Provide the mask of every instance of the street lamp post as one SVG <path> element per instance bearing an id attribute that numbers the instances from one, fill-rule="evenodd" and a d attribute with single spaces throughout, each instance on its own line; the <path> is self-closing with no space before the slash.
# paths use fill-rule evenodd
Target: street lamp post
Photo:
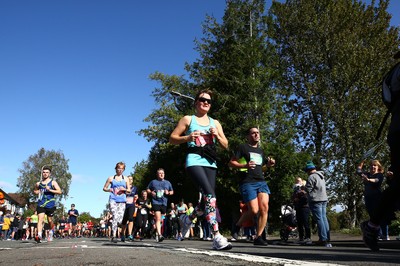
<path id="1" fill-rule="evenodd" d="M 169 92 L 174 96 L 179 97 L 181 97 L 189 99 L 193 101 L 195 101 L 195 99 L 191 96 L 185 95 L 181 93 L 174 91 Z"/>

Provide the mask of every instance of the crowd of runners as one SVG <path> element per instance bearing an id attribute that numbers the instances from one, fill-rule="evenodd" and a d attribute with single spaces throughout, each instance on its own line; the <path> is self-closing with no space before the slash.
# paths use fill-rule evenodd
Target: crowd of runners
<path id="1" fill-rule="evenodd" d="M 247 141 L 236 148 L 229 163 L 229 167 L 237 169 L 240 177 L 239 188 L 243 207 L 240 219 L 235 222 L 230 241 L 220 233 L 219 226 L 220 220 L 215 189 L 216 184 L 217 164 L 216 146 L 228 148 L 228 141 L 218 120 L 212 119 L 208 115 L 212 102 L 212 92 L 207 89 L 198 92 L 194 100 L 195 114 L 182 117 L 170 136 L 170 143 L 177 145 L 187 143 L 187 155 L 185 165 L 186 172 L 198 188 L 200 201 L 186 204 L 183 199 L 177 203 L 168 202 L 170 196 L 174 195 L 174 190 L 170 182 L 165 179 L 164 168 L 157 169 L 156 178 L 149 183 L 145 190 L 139 192 L 133 184 L 133 177 L 123 175 L 126 163 L 118 162 L 115 167 L 115 174 L 108 177 L 102 190 L 109 194 L 109 211 L 97 225 L 90 221 L 83 223 L 79 222 L 79 213 L 72 204 L 67 217 L 63 217 L 56 221 L 52 220 L 55 210 L 55 196 L 63 193 L 56 181 L 50 178 L 52 168 L 44 167 L 42 173 L 42 180 L 35 185 L 34 193 L 38 195 L 37 213 L 22 221 L 18 215 L 10 218 L 10 213 L 0 215 L 2 220 L 2 239 L 34 239 L 39 243 L 45 240 L 52 241 L 54 237 L 108 237 L 112 242 L 142 240 L 146 238 L 153 238 L 160 243 L 166 238 L 181 240 L 196 237 L 212 241 L 212 248 L 218 250 L 232 249 L 232 241 L 238 240 L 239 230 L 251 221 L 255 221 L 251 232 L 254 245 L 268 246 L 264 228 L 268 220 L 269 198 L 270 190 L 263 174 L 266 168 L 274 167 L 275 159 L 270 156 L 266 156 L 260 146 L 260 132 L 257 126 L 249 127 L 245 134 Z M 328 198 L 326 191 L 325 178 L 322 171 L 318 171 L 312 161 L 307 161 L 304 170 L 308 175 L 307 182 L 297 178 L 293 189 L 293 203 L 299 216 L 297 221 L 301 240 L 306 244 L 311 243 L 309 217 L 311 213 L 318 227 L 318 240 L 313 243 L 330 247 L 330 231 L 326 211 Z M 368 211 L 373 220 L 361 224 L 366 245 L 373 250 L 378 250 L 377 241 L 380 230 L 382 239 L 387 239 L 387 221 L 376 215 L 376 210 L 384 211 L 379 206 L 381 196 L 386 201 L 396 196 L 392 190 L 398 188 L 397 167 L 392 151 L 392 184 L 387 198 L 384 194 L 377 196 L 383 177 L 383 169 L 378 161 L 372 161 L 369 171 L 363 171 L 361 163 L 357 170 L 365 186 L 365 198 Z"/>

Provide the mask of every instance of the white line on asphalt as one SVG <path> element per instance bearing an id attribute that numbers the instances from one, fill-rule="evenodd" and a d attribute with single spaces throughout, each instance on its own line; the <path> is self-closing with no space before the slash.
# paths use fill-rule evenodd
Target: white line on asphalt
<path id="1" fill-rule="evenodd" d="M 280 265 L 299 265 L 318 266 L 327 265 L 336 266 L 340 266 L 340 264 L 322 263 L 306 261 L 300 261 L 285 259 L 269 257 L 258 256 L 245 254 L 236 253 L 232 253 L 217 251 L 208 251 L 193 249 L 178 248 L 173 250 L 193 253 L 196 254 L 204 254 L 212 256 L 221 256 L 226 257 L 243 260 L 251 262 L 262 263 L 272 263 Z"/>

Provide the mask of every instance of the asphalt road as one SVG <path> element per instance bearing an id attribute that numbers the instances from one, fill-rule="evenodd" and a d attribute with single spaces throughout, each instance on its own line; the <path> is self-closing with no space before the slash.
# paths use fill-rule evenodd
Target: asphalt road
<path id="1" fill-rule="evenodd" d="M 33 241 L 0 241 L 0 265 L 33 265 L 37 266 L 52 265 L 155 265 L 194 265 L 198 266 L 207 265 L 244 265 L 248 266 L 257 265 L 394 265 L 400 265 L 400 241 L 394 240 L 381 242 L 381 252 L 372 252 L 365 248 L 360 238 L 337 239 L 332 241 L 333 248 L 314 246 L 302 246 L 293 241 L 284 242 L 277 239 L 269 240 L 270 245 L 266 247 L 255 246 L 244 240 L 233 243 L 233 249 L 226 251 L 214 251 L 211 247 L 212 243 L 208 241 L 192 240 L 179 241 L 173 240 L 165 240 L 160 244 L 151 239 L 146 239 L 142 241 L 111 243 L 107 238 L 81 238 L 77 239 L 56 239 L 52 242 L 37 244 Z"/>

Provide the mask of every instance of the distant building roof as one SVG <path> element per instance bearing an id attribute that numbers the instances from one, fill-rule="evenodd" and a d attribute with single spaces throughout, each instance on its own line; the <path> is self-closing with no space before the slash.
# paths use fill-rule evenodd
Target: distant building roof
<path id="1" fill-rule="evenodd" d="M 21 195 L 23 194 L 17 193 L 8 193 L 8 194 L 18 205 L 23 207 L 23 205 L 24 207 L 27 203 L 26 199 Z"/>
<path id="2" fill-rule="evenodd" d="M 2 192 L 4 196 L 4 198 L 8 200 L 21 207 L 24 207 L 27 203 L 26 199 L 23 197 L 21 193 L 6 193 L 4 190 L 0 189 L 0 192 Z"/>

